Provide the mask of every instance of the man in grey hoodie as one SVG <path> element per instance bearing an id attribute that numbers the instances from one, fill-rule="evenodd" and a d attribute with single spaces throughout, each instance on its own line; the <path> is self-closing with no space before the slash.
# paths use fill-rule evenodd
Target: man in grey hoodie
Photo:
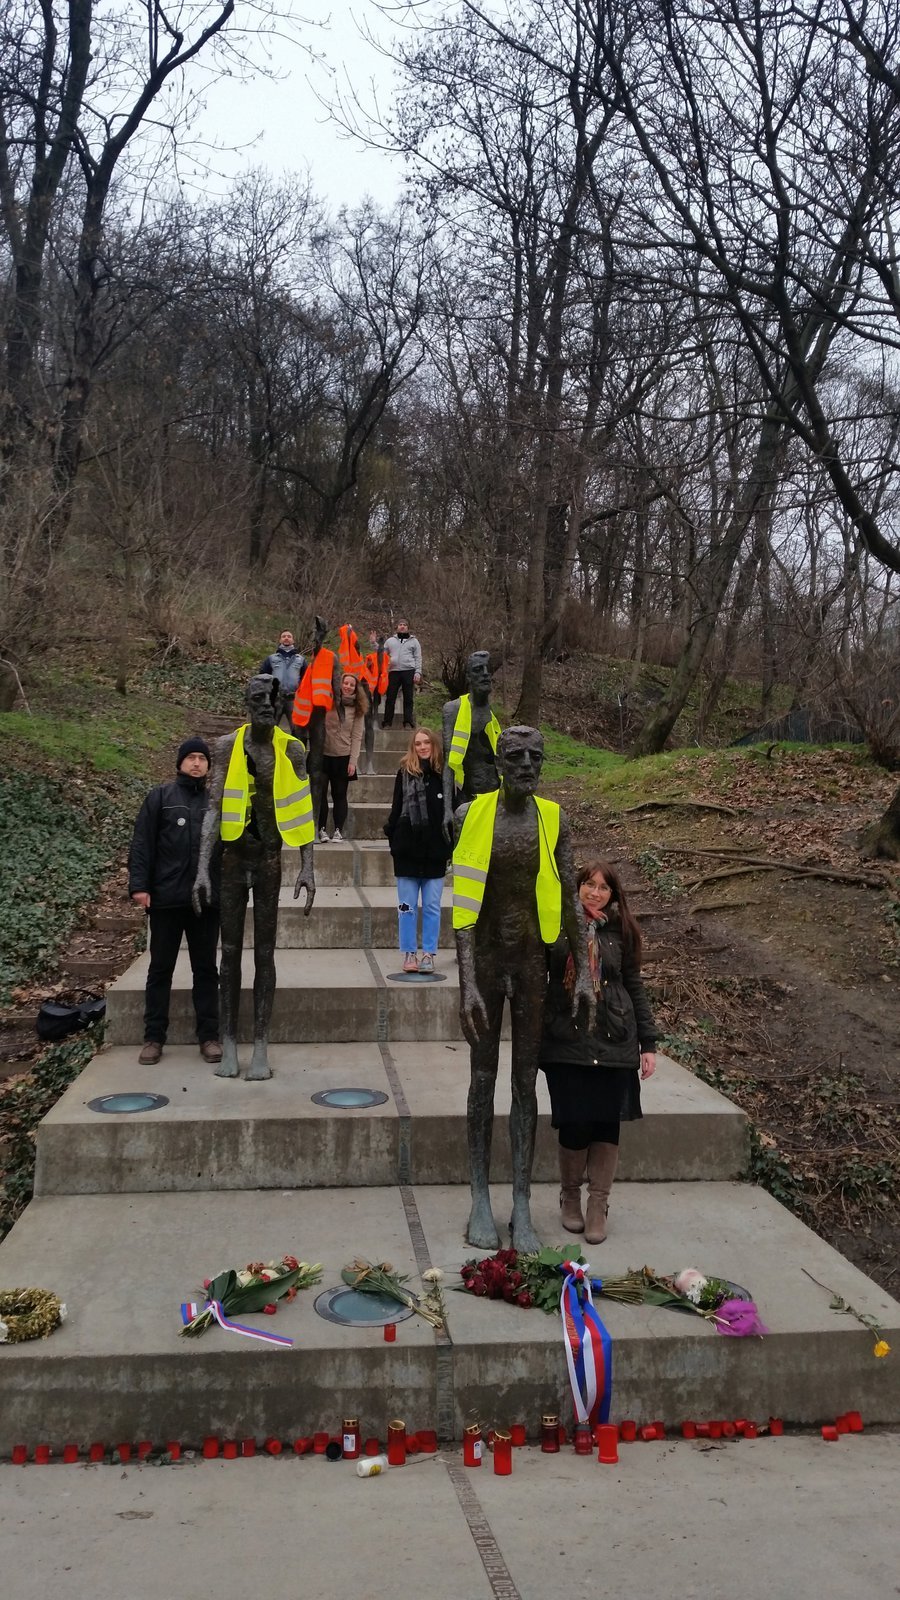
<path id="1" fill-rule="evenodd" d="M 397 623 L 395 633 L 385 640 L 384 647 L 389 657 L 388 687 L 386 692 L 383 725 L 386 729 L 392 726 L 397 693 L 402 689 L 403 701 L 403 725 L 412 729 L 416 726 L 414 710 L 414 689 L 422 680 L 422 652 L 418 639 L 411 633 L 406 619 L 400 618 Z"/>

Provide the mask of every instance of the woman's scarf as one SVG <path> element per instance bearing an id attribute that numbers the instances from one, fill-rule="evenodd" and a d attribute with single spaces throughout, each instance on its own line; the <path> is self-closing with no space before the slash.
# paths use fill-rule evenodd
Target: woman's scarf
<path id="1" fill-rule="evenodd" d="M 589 970 L 594 994 L 600 994 L 602 987 L 602 960 L 599 941 L 599 929 L 607 923 L 607 918 L 603 913 L 596 919 L 586 918 L 586 930 Z M 574 959 L 570 951 L 567 959 L 564 977 L 564 985 L 567 992 L 571 995 L 574 991 L 576 972 Z"/>
<path id="2" fill-rule="evenodd" d="M 413 775 L 404 768 L 402 772 L 402 803 L 401 814 L 414 830 L 423 830 L 428 828 L 429 822 L 424 774 Z"/>

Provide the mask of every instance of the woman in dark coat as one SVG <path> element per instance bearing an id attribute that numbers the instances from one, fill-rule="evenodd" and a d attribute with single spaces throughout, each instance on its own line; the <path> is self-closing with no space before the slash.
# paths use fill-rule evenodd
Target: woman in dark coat
<path id="1" fill-rule="evenodd" d="M 598 1010 L 593 1033 L 579 1029 L 572 1015 L 571 993 L 575 969 L 564 937 L 550 949 L 548 989 L 540 1062 L 549 1083 L 553 1125 L 559 1133 L 561 1223 L 569 1232 L 584 1232 L 587 1243 L 601 1243 L 606 1239 L 610 1191 L 617 1167 L 620 1122 L 641 1118 L 640 1081 L 655 1072 L 656 1029 L 640 975 L 641 935 L 616 872 L 608 862 L 598 860 L 581 869 L 576 877 Z M 586 1216 L 581 1211 L 581 1187 L 586 1175 L 588 1184 Z"/>
<path id="2" fill-rule="evenodd" d="M 398 891 L 399 940 L 405 972 L 433 973 L 440 932 L 441 901 L 450 849 L 443 832 L 443 752 L 440 738 L 426 727 L 415 730 L 397 773 L 391 812 L 384 829 L 390 845 Z M 417 918 L 420 898 L 422 910 L 422 956 L 418 957 Z"/>

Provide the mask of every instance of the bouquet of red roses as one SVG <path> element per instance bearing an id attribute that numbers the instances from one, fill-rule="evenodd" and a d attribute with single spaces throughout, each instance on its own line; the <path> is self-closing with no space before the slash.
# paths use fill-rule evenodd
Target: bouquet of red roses
<path id="1" fill-rule="evenodd" d="M 519 1268 L 518 1252 L 514 1248 L 500 1249 L 495 1255 L 467 1262 L 461 1268 L 462 1287 L 477 1296 L 503 1300 L 524 1308 L 532 1307 L 533 1301 L 523 1273 Z"/>

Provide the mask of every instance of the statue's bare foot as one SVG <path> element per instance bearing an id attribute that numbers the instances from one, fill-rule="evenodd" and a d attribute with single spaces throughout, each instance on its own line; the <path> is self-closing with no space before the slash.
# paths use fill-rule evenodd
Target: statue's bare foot
<path id="1" fill-rule="evenodd" d="M 514 1248 L 520 1253 L 528 1254 L 540 1251 L 543 1245 L 533 1228 L 528 1201 L 515 1204 L 510 1224 L 511 1241 Z"/>
<path id="2" fill-rule="evenodd" d="M 222 1058 L 220 1064 L 216 1066 L 214 1075 L 226 1078 L 234 1078 L 239 1076 L 239 1066 L 235 1040 L 225 1037 L 222 1041 Z"/>
<path id="3" fill-rule="evenodd" d="M 477 1248 L 487 1250 L 498 1250 L 500 1243 L 499 1237 L 491 1210 L 489 1199 L 481 1198 L 473 1201 L 466 1229 L 466 1239 L 469 1244 Z"/>
<path id="4" fill-rule="evenodd" d="M 267 1045 L 265 1041 L 255 1041 L 250 1065 L 246 1073 L 246 1081 L 259 1081 L 269 1079 L 272 1075 L 267 1056 Z"/>

